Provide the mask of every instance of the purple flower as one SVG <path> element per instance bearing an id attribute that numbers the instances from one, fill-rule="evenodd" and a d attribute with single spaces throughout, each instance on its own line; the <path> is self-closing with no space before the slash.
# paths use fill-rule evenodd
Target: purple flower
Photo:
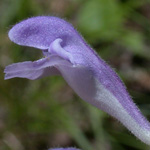
<path id="1" fill-rule="evenodd" d="M 80 97 L 91 104 L 104 111 L 116 118 L 134 134 L 138 138 L 145 143 L 150 145 L 150 123 L 146 120 L 137 107 L 133 102 L 126 89 L 124 85 L 120 79 L 114 71 L 91 49 L 84 40 L 79 34 L 72 26 L 72 25 L 61 19 L 56 17 L 46 17 L 34 17 L 26 20 L 16 25 L 10 30 L 9 34 L 9 38 L 14 42 L 20 45 L 28 46 L 38 48 L 43 52 L 44 56 L 42 59 L 33 62 L 29 61 L 13 64 L 6 67 L 5 72 L 5 79 L 15 78 L 13 77 L 27 78 L 32 80 L 44 77 L 45 76 L 57 75 L 61 75 Z"/>
<path id="2" fill-rule="evenodd" d="M 48 150 L 80 150 L 72 147 L 69 148 L 53 148 Z"/>

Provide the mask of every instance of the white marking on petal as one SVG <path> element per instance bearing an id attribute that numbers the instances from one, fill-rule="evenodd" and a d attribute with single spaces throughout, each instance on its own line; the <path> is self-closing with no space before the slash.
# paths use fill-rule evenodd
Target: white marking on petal
<path id="1" fill-rule="evenodd" d="M 145 129 L 146 128 L 142 128 L 135 120 L 126 110 L 119 102 L 114 95 L 107 90 L 103 85 L 98 82 L 100 81 L 96 81 L 96 85 L 98 90 L 97 91 L 96 97 L 95 97 L 93 102 L 92 103 L 95 106 L 107 112 L 108 113 L 112 116 L 116 118 L 125 126 L 131 131 L 131 133 L 138 137 L 140 140 L 149 145 L 150 145 L 150 131 Z M 89 102 L 91 103 L 91 101 Z"/>

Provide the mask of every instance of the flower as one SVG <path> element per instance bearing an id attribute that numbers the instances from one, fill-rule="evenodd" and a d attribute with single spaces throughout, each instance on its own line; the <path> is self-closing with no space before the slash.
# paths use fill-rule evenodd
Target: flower
<path id="1" fill-rule="evenodd" d="M 69 148 L 53 148 L 48 150 L 80 150 L 72 147 Z"/>
<path id="2" fill-rule="evenodd" d="M 126 89 L 124 85 L 116 73 L 92 50 L 71 24 L 61 19 L 56 17 L 41 16 L 39 17 L 34 17 L 23 21 L 13 27 L 9 32 L 9 38 L 15 43 L 20 45 L 34 47 L 39 49 L 44 53 L 44 58 L 33 62 L 32 61 L 28 61 L 20 63 L 17 63 L 7 66 L 4 72 L 6 72 L 5 79 L 15 78 L 13 77 L 27 78 L 32 80 L 44 77 L 45 76 L 57 75 L 61 75 L 80 97 L 84 100 L 88 102 L 98 108 L 101 109 L 117 119 L 125 126 L 138 138 L 145 143 L 150 145 L 150 123 L 146 120 L 137 107 L 133 102 Z"/>

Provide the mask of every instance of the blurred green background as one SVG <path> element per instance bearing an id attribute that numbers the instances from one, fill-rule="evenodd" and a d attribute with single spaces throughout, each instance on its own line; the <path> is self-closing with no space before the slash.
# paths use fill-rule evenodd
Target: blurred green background
<path id="1" fill-rule="evenodd" d="M 7 34 L 9 30 L 13 25 L 22 20 L 33 16 L 44 15 L 52 15 L 64 18 L 73 24 L 88 42 L 98 53 L 104 60 L 114 68 L 124 81 L 130 94 L 141 110 L 144 115 L 150 120 L 150 0 L 0 0 L 0 150 L 45 150 L 51 147 L 56 147 L 75 146 L 85 150 L 147 150 L 150 148 L 138 140 L 124 127 L 117 121 L 100 110 L 96 109 L 79 98 L 69 86 L 65 82 L 62 77 L 49 77 L 38 80 L 31 81 L 26 79 L 21 79 L 17 78 L 4 81 L 4 75 L 3 71 L 6 65 L 16 62 L 39 59 L 42 55 L 39 50 L 32 48 L 19 46 L 11 42 L 8 38 Z"/>

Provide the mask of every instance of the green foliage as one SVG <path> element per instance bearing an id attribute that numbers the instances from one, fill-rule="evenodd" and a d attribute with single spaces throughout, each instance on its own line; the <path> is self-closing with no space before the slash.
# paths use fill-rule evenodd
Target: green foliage
<path id="1" fill-rule="evenodd" d="M 120 28 L 120 27 L 123 23 L 124 17 L 124 13 L 122 10 L 122 6 L 115 0 L 95 0 L 93 1 L 87 0 L 82 7 L 78 15 L 79 22 L 78 24 L 82 32 L 84 32 L 86 37 L 91 41 L 99 40 L 100 38 L 104 40 L 114 40 L 118 35 L 121 29 Z"/>

